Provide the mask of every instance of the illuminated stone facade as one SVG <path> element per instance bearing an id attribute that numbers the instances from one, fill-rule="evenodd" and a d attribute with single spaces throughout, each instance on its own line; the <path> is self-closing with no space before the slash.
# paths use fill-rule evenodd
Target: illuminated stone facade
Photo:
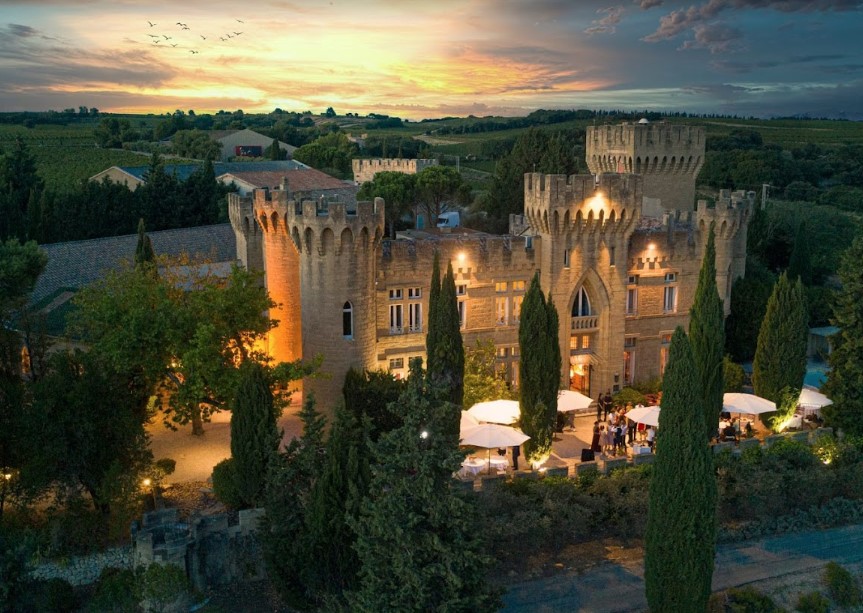
<path id="1" fill-rule="evenodd" d="M 534 274 L 538 272 L 544 292 L 550 292 L 560 315 L 561 384 L 596 397 L 598 393 L 661 375 L 672 332 L 678 324 L 686 327 L 710 224 L 716 222 L 717 284 L 727 310 L 732 280 L 744 273 L 747 224 L 754 205 L 754 194 L 723 192 L 714 209 L 700 201 L 694 211 L 669 210 L 658 218 L 641 214 L 646 182 L 641 175 L 604 172 L 597 175 L 525 175 L 524 216 L 512 216 L 510 235 L 494 236 L 478 233 L 414 233 L 410 238 L 384 239 L 384 208 L 382 199 L 354 205 L 321 200 L 296 202 L 286 191 L 257 190 L 252 199 L 230 194 L 229 205 L 241 261 L 251 267 L 263 267 L 269 291 L 280 305 L 273 314 L 280 324 L 271 334 L 270 349 L 276 359 L 285 360 L 322 355 L 325 377 L 305 381 L 304 390 L 314 390 L 322 408 L 330 409 L 339 396 L 347 368 L 386 369 L 405 377 L 410 357 L 425 357 L 429 286 L 434 251 L 454 265 L 465 347 L 490 337 L 497 347 L 499 367 L 516 386 L 519 356 L 518 321 L 521 302 Z"/>

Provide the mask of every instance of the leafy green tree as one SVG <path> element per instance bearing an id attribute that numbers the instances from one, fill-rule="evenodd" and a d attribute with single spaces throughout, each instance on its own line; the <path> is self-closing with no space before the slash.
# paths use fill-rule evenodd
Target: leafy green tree
<path id="1" fill-rule="evenodd" d="M 281 437 L 277 424 L 279 410 L 274 400 L 269 373 L 263 365 L 257 362 L 247 362 L 240 367 L 240 378 L 231 416 L 231 435 L 230 446 L 239 494 L 247 506 L 254 506 L 262 502 L 266 477 L 268 469 L 278 451 Z"/>
<path id="2" fill-rule="evenodd" d="M 403 216 L 410 213 L 416 200 L 416 175 L 388 171 L 375 174 L 374 180 L 364 183 L 360 188 L 357 195 L 358 200 L 372 200 L 376 197 L 383 197 L 385 204 L 385 216 L 388 223 L 390 237 L 395 239 L 395 228 Z"/>
<path id="3" fill-rule="evenodd" d="M 745 372 L 742 366 L 734 362 L 730 356 L 726 355 L 723 360 L 724 382 L 724 393 L 737 393 L 742 392 L 745 381 Z"/>
<path id="4" fill-rule="evenodd" d="M 424 169 L 416 175 L 416 199 L 426 212 L 429 225 L 434 225 L 438 217 L 450 205 L 458 202 L 465 203 L 464 181 L 460 173 L 454 168 L 447 166 L 435 165 Z"/>
<path id="5" fill-rule="evenodd" d="M 334 132 L 321 136 L 314 141 L 299 147 L 292 156 L 296 160 L 340 178 L 349 178 L 352 174 L 352 158 L 359 152 L 356 144 L 348 140 L 346 135 Z"/>
<path id="6" fill-rule="evenodd" d="M 832 351 L 829 357 L 830 369 L 822 391 L 833 400 L 833 404 L 822 408 L 826 423 L 849 434 L 863 435 L 863 398 L 860 393 L 863 388 L 863 352 L 860 347 L 863 331 L 863 269 L 860 264 L 863 259 L 863 238 L 858 237 L 844 255 L 838 272 L 842 287 L 837 294 L 833 309 L 833 322 L 839 329 L 838 333 L 831 337 Z"/>
<path id="7" fill-rule="evenodd" d="M 463 406 L 468 408 L 480 402 L 498 399 L 509 399 L 513 394 L 508 384 L 496 371 L 496 349 L 493 339 L 477 339 L 474 347 L 465 351 L 465 369 Z"/>
<path id="8" fill-rule="evenodd" d="M 139 204 L 140 216 L 144 216 L 155 229 L 165 229 L 180 227 L 177 213 L 183 206 L 179 193 L 179 182 L 174 175 L 168 173 L 161 157 L 158 153 L 153 153 L 145 176 L 146 182 L 135 191 Z"/>
<path id="9" fill-rule="evenodd" d="M 519 365 L 519 396 L 521 415 L 520 423 L 523 430 L 531 438 L 524 444 L 526 459 L 535 466 L 542 464 L 550 454 L 554 427 L 557 413 L 557 400 L 561 367 L 560 350 L 558 344 L 558 325 L 556 309 L 550 300 L 546 302 L 536 273 L 523 301 L 519 329 L 519 344 L 522 349 Z"/>
<path id="10" fill-rule="evenodd" d="M 803 286 L 799 279 L 792 283 L 784 272 L 773 289 L 760 330 L 753 366 L 752 382 L 755 394 L 777 403 L 777 413 L 763 414 L 762 418 L 774 429 L 795 408 L 793 402 L 782 404 L 784 398 L 794 397 L 787 392 L 801 389 L 806 369 L 806 353 L 808 329 L 808 314 Z"/>
<path id="11" fill-rule="evenodd" d="M 706 411 L 705 416 L 706 435 L 708 439 L 712 437 L 722 409 L 724 392 L 723 363 L 725 341 L 723 304 L 719 296 L 716 283 L 715 252 L 715 235 L 713 225 L 711 224 L 694 299 L 690 314 L 689 336 L 700 381 L 700 388 L 704 396 L 702 404 Z"/>
<path id="12" fill-rule="evenodd" d="M 139 478 L 151 465 L 152 459 L 142 416 L 137 409 L 140 399 L 138 390 L 131 388 L 100 354 L 91 350 L 87 353 L 57 353 L 52 357 L 50 370 L 33 386 L 34 401 L 25 411 L 25 421 L 31 427 L 26 436 L 26 460 L 21 469 L 21 484 L 36 494 L 57 482 L 73 486 L 81 486 L 90 496 L 95 508 L 108 515 L 113 503 L 136 491 Z"/>
<path id="13" fill-rule="evenodd" d="M 368 419 L 370 423 L 370 438 L 376 441 L 380 434 L 394 429 L 400 426 L 402 422 L 402 416 L 398 413 L 392 412 L 391 408 L 397 407 L 394 403 L 403 391 L 405 382 L 395 379 L 391 373 L 382 370 L 370 371 L 361 371 L 351 368 L 346 375 L 343 390 L 343 395 L 346 408 L 360 424 Z"/>
<path id="14" fill-rule="evenodd" d="M 312 489 L 320 470 L 319 466 L 324 450 L 324 434 L 325 420 L 316 409 L 313 395 L 309 393 L 299 414 L 303 427 L 303 435 L 292 440 L 273 466 L 267 480 L 265 507 L 266 513 L 262 523 L 261 533 L 266 535 L 261 544 L 269 576 L 274 586 L 290 605 L 299 608 L 307 608 L 311 603 L 303 581 L 307 559 L 305 549 L 307 541 L 305 537 L 306 516 L 310 505 Z"/>
<path id="15" fill-rule="evenodd" d="M 672 337 L 668 364 L 664 375 L 659 428 L 656 444 L 656 458 L 650 482 L 649 510 L 645 540 L 645 588 L 650 611 L 657 612 L 705 611 L 711 591 L 711 582 L 714 567 L 717 489 L 711 452 L 705 435 L 703 396 L 700 390 L 700 380 L 691 346 L 682 328 L 678 327 Z"/>
<path id="16" fill-rule="evenodd" d="M 464 454 L 448 441 L 446 412 L 435 394 L 427 389 L 421 368 L 414 362 L 406 391 L 398 402 L 405 407 L 405 421 L 401 427 L 384 435 L 372 447 L 373 463 L 368 497 L 364 501 L 359 519 L 350 522 L 356 533 L 356 549 L 361 566 L 359 587 L 348 595 L 350 610 L 366 612 L 391 611 L 491 611 L 500 606 L 498 595 L 484 579 L 491 560 L 484 554 L 477 527 L 478 517 L 474 507 L 452 488 L 452 473 L 460 467 Z M 449 404 L 449 410 L 457 413 L 458 407 Z"/>
<path id="17" fill-rule="evenodd" d="M 156 271 L 156 259 L 151 240 L 146 233 L 145 226 L 143 218 L 140 218 L 138 228 L 138 240 L 135 255 L 135 265 L 137 269 Z"/>
<path id="18" fill-rule="evenodd" d="M 348 524 L 359 519 L 361 502 L 367 496 L 370 477 L 368 445 L 369 423 L 361 424 L 352 413 L 341 407 L 337 407 L 333 424 L 326 446 L 326 459 L 311 491 L 309 507 L 305 519 L 307 545 L 304 552 L 307 557 L 303 582 L 309 597 L 319 602 L 328 597 L 340 600 L 343 593 L 356 587 L 359 570 L 359 561 L 354 546 L 357 537 Z"/>
<path id="19" fill-rule="evenodd" d="M 809 247 L 809 238 L 805 221 L 801 221 L 798 226 L 796 235 L 794 241 L 794 245 L 789 262 L 787 271 L 789 278 L 793 280 L 799 278 L 805 287 L 812 284 L 812 266 Z"/>
<path id="20" fill-rule="evenodd" d="M 196 159 L 209 160 L 218 159 L 221 154 L 222 144 L 212 138 L 209 133 L 201 130 L 182 130 L 175 133 L 171 138 L 173 151 L 177 155 L 184 157 Z"/>

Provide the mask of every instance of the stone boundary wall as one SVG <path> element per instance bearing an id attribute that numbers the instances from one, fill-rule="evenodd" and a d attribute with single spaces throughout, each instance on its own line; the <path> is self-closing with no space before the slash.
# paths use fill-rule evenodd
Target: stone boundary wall
<path id="1" fill-rule="evenodd" d="M 30 578 L 37 580 L 61 579 L 76 587 L 90 584 L 97 581 L 102 571 L 107 568 L 129 569 L 133 568 L 133 551 L 131 546 L 124 546 L 109 549 L 105 551 L 83 556 L 75 556 L 57 561 L 48 561 L 40 563 L 29 574 Z"/>

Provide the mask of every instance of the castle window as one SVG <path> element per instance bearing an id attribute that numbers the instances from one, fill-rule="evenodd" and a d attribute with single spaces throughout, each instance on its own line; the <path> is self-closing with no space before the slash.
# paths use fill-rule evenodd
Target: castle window
<path id="1" fill-rule="evenodd" d="M 588 295 L 584 287 L 579 289 L 574 302 L 571 314 L 572 317 L 580 317 L 593 315 Z"/>
<path id="2" fill-rule="evenodd" d="M 508 297 L 499 297 L 495 299 L 495 308 L 496 324 L 499 326 L 508 325 Z"/>
<path id="3" fill-rule="evenodd" d="M 466 329 L 466 317 L 467 309 L 465 300 L 459 300 L 457 304 L 458 304 L 459 319 L 461 329 Z"/>
<path id="4" fill-rule="evenodd" d="M 664 371 L 667 365 L 672 334 L 670 333 L 660 334 L 660 376 L 664 375 Z"/>
<path id="5" fill-rule="evenodd" d="M 467 284 L 457 284 L 456 287 L 457 295 L 459 296 L 463 296 L 467 294 Z"/>
<path id="6" fill-rule="evenodd" d="M 398 358 L 393 358 L 389 360 L 389 369 L 397 380 L 401 380 L 403 378 L 404 360 L 403 356 Z"/>
<path id="7" fill-rule="evenodd" d="M 674 282 L 676 281 L 676 273 L 666 273 L 664 277 L 664 281 L 667 283 Z"/>
<path id="8" fill-rule="evenodd" d="M 677 286 L 667 286 L 664 288 L 663 309 L 665 313 L 674 313 L 677 309 Z"/>
<path id="9" fill-rule="evenodd" d="M 343 308 L 343 337 L 346 339 L 353 339 L 353 310 L 351 302 L 345 302 Z"/>
<path id="10" fill-rule="evenodd" d="M 638 287 L 627 287 L 626 302 L 626 309 L 625 314 L 629 316 L 633 316 L 637 314 L 638 292 Z"/>
<path id="11" fill-rule="evenodd" d="M 389 298 L 392 300 L 398 300 L 402 299 L 403 295 L 402 290 L 401 288 L 397 289 L 390 289 L 389 292 Z"/>
<path id="12" fill-rule="evenodd" d="M 513 296 L 512 301 L 513 309 L 513 323 L 516 323 L 520 321 L 520 314 L 524 296 L 519 295 L 517 296 Z"/>
<path id="13" fill-rule="evenodd" d="M 639 281 L 639 275 L 629 275 L 628 280 L 628 284 L 631 285 L 638 285 Z"/>
<path id="14" fill-rule="evenodd" d="M 611 266 L 615 266 L 615 247 L 610 245 L 609 250 L 609 265 Z"/>
<path id="15" fill-rule="evenodd" d="M 503 293 L 507 291 L 507 283 L 505 282 L 496 282 L 495 285 L 495 292 L 498 293 Z"/>
<path id="16" fill-rule="evenodd" d="M 403 304 L 392 304 L 389 309 L 390 319 L 390 334 L 401 334 L 404 332 L 403 315 Z"/>
<path id="17" fill-rule="evenodd" d="M 409 328 L 410 332 L 421 332 L 423 327 L 422 322 L 422 304 L 417 302 L 418 303 L 409 303 Z"/>
<path id="18" fill-rule="evenodd" d="M 417 287 L 415 288 L 408 288 L 408 298 L 421 298 L 421 288 Z"/>
<path id="19" fill-rule="evenodd" d="M 569 248 L 564 250 L 563 258 L 563 262 L 564 268 L 570 268 L 570 252 Z"/>
<path id="20" fill-rule="evenodd" d="M 515 292 L 524 292 L 525 290 L 525 282 L 526 281 L 523 280 L 519 281 L 513 281 L 512 284 L 512 290 Z"/>
<path id="21" fill-rule="evenodd" d="M 635 354 L 636 337 L 626 337 L 624 343 L 624 354 L 623 383 L 630 386 L 634 380 Z"/>

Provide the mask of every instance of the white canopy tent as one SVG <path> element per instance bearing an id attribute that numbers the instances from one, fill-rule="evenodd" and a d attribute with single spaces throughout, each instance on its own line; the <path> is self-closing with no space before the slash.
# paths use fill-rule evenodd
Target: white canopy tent
<path id="1" fill-rule="evenodd" d="M 808 388 L 802 388 L 797 404 L 805 409 L 812 410 L 820 410 L 822 407 L 833 404 L 833 401 L 819 391 Z"/>
<path id="2" fill-rule="evenodd" d="M 559 392 L 557 408 L 558 412 L 568 412 L 587 409 L 593 401 L 590 397 L 573 390 L 563 390 Z"/>
<path id="3" fill-rule="evenodd" d="M 637 406 L 625 414 L 627 418 L 637 423 L 642 423 L 651 426 L 658 427 L 659 425 L 660 406 Z"/>
<path id="4" fill-rule="evenodd" d="M 725 393 L 723 397 L 723 411 L 753 415 L 759 415 L 765 413 L 773 412 L 777 411 L 775 403 L 766 399 L 752 394 L 736 393 Z"/>
<path id="5" fill-rule="evenodd" d="M 518 401 L 501 399 L 497 400 L 481 402 L 476 404 L 468 410 L 469 414 L 480 422 L 487 422 L 506 425 L 514 423 L 520 418 L 520 410 Z"/>

